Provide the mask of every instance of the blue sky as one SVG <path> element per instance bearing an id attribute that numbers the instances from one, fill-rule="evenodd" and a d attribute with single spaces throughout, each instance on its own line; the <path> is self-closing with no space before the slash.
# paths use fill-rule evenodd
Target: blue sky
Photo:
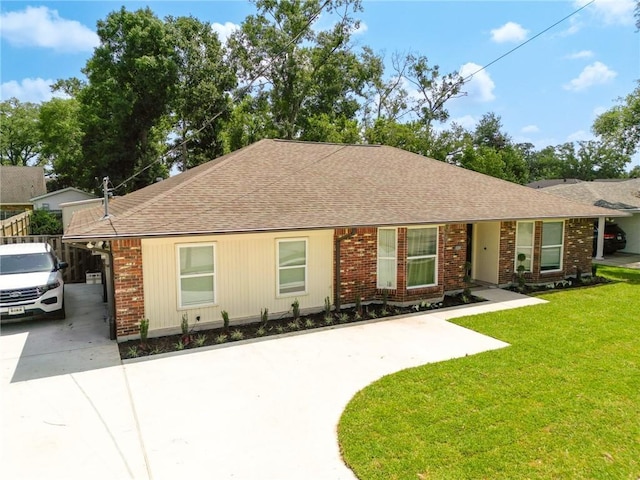
<path id="1" fill-rule="evenodd" d="M 448 104 L 452 120 L 470 129 L 484 113 L 493 112 L 501 117 L 506 132 L 517 142 L 531 141 L 537 148 L 593 138 L 590 129 L 595 117 L 633 90 L 640 75 L 640 34 L 635 31 L 632 0 L 597 0 L 583 10 L 474 76 L 465 87 L 467 95 Z M 552 1 L 365 1 L 363 12 L 358 13 L 362 26 L 353 38 L 357 46 L 370 46 L 390 61 L 393 53 L 411 51 L 428 56 L 429 64 L 438 64 L 442 72 L 459 71 L 466 77 L 586 4 L 590 0 Z M 141 2 L 83 1 L 31 2 L 4 0 L 0 6 L 1 58 L 1 96 L 3 100 L 13 96 L 23 101 L 41 102 L 51 98 L 48 85 L 57 79 L 78 76 L 97 43 L 96 22 L 124 4 L 131 11 L 148 5 L 159 17 L 189 15 L 211 22 L 221 35 L 229 34 L 248 14 L 255 12 L 253 5 L 244 1 L 159 1 Z"/>

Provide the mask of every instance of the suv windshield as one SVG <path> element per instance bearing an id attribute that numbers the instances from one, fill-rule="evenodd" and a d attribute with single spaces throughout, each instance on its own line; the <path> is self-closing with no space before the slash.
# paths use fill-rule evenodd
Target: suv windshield
<path id="1" fill-rule="evenodd" d="M 36 253 L 9 255 L 4 255 L 0 256 L 0 273 L 4 275 L 15 274 L 41 272 L 49 272 L 54 270 L 55 265 L 54 260 L 51 254 L 42 252 L 44 253 Z"/>

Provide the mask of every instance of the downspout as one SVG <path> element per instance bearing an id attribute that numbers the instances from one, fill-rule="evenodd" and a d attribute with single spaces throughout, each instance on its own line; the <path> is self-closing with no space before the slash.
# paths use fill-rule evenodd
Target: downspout
<path id="1" fill-rule="evenodd" d="M 341 263 L 341 241 L 354 237 L 356 234 L 356 228 L 350 228 L 348 233 L 339 237 L 335 241 L 336 263 L 336 284 L 335 299 L 334 303 L 336 312 L 340 312 L 341 306 L 340 294 L 341 292 L 341 275 L 340 271 Z"/>

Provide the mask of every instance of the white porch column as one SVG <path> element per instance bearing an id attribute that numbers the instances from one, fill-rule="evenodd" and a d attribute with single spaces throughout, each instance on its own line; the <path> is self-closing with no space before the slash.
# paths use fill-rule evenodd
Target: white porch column
<path id="1" fill-rule="evenodd" d="M 605 217 L 598 217 L 598 233 L 597 240 L 596 255 L 595 259 L 600 260 L 604 259 L 603 254 L 604 243 L 605 223 Z"/>

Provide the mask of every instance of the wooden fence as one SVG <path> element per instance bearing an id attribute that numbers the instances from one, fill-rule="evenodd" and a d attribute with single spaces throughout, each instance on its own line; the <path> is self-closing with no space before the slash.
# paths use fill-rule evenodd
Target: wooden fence
<path id="1" fill-rule="evenodd" d="M 93 255 L 91 251 L 73 245 L 68 243 L 62 243 L 62 236 L 51 236 L 43 235 L 41 236 L 29 235 L 27 236 L 6 236 L 0 237 L 0 244 L 27 243 L 36 243 L 41 242 L 50 244 L 60 260 L 68 263 L 69 267 L 63 270 L 63 278 L 65 282 L 72 283 L 82 283 L 86 281 L 86 273 L 91 272 L 101 272 L 101 261 L 100 256 Z"/>
<path id="2" fill-rule="evenodd" d="M 0 237 L 19 236 L 25 236 L 29 234 L 30 216 L 32 211 L 24 211 L 24 212 L 10 217 L 0 222 Z"/>

